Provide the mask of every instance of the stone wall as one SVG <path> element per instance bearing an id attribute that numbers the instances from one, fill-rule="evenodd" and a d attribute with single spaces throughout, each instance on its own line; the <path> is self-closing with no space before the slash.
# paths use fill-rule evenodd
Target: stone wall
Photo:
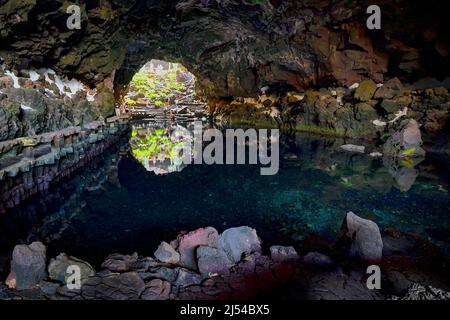
<path id="1" fill-rule="evenodd" d="M 0 142 L 0 213 L 5 212 L 7 208 L 14 207 L 33 195 L 45 193 L 52 184 L 71 174 L 76 170 L 82 167 L 95 157 L 103 153 L 105 149 L 118 141 L 121 134 L 128 130 L 127 118 L 123 117 L 112 117 L 102 121 L 96 121 L 80 126 L 72 126 L 62 130 L 30 137 Z"/>

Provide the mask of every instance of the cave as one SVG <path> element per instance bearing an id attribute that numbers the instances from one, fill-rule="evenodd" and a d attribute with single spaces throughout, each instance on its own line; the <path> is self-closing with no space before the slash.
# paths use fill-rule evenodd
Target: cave
<path id="1" fill-rule="evenodd" d="M 446 299 L 450 298 L 448 193 L 450 189 L 450 44 L 448 8 L 441 0 L 413 1 L 277 0 L 73 0 L 5 0 L 0 3 L 0 299 L 167 300 L 345 300 Z"/>

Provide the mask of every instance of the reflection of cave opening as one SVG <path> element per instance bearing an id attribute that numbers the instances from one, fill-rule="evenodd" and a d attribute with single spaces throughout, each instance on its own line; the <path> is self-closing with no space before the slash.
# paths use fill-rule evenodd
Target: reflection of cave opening
<path id="1" fill-rule="evenodd" d="M 124 111 L 134 114 L 146 114 L 154 112 L 162 112 L 166 113 L 177 112 L 179 108 L 184 107 L 190 108 L 194 106 L 204 106 L 203 102 L 196 92 L 196 77 L 180 64 L 157 60 L 151 60 L 142 67 L 134 76 L 129 86 L 128 91 L 123 101 L 123 105 Z"/>

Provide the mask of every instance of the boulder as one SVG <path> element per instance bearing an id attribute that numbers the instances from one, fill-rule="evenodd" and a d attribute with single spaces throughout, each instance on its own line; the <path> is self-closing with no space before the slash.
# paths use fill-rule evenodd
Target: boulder
<path id="1" fill-rule="evenodd" d="M 196 256 L 195 250 L 200 246 L 207 246 L 216 247 L 218 238 L 218 233 L 216 229 L 211 227 L 201 228 L 186 234 L 178 236 L 178 250 L 180 254 L 180 265 L 193 270 L 197 269 L 197 265 L 195 260 Z"/>
<path id="2" fill-rule="evenodd" d="M 255 252 L 261 253 L 261 241 L 257 235 L 256 230 L 245 226 L 234 228 L 227 229 L 223 232 L 219 238 L 218 243 L 218 248 L 226 252 L 230 260 L 235 263 L 239 262 L 242 258 L 242 254 L 249 254 Z"/>
<path id="3" fill-rule="evenodd" d="M 175 264 L 179 263 L 180 259 L 180 254 L 177 252 L 175 250 L 171 245 L 166 242 L 162 242 L 157 249 L 154 254 L 156 258 L 160 261 L 164 263 Z"/>
<path id="4" fill-rule="evenodd" d="M 300 260 L 300 257 L 292 246 L 288 247 L 278 246 L 271 246 L 270 249 L 271 257 L 274 262 L 291 262 Z"/>
<path id="5" fill-rule="evenodd" d="M 388 81 L 375 92 L 374 98 L 377 99 L 391 99 L 403 93 L 403 86 L 399 79 L 397 78 L 393 78 Z"/>
<path id="6" fill-rule="evenodd" d="M 363 102 L 371 100 L 374 95 L 374 94 L 377 89 L 377 85 L 371 80 L 362 80 L 355 92 L 355 98 L 358 99 Z"/>
<path id="7" fill-rule="evenodd" d="M 30 289 L 34 287 L 47 276 L 46 269 L 46 247 L 40 242 L 34 242 L 29 245 L 16 245 L 13 251 L 13 258 L 11 264 L 11 275 L 8 279 L 8 282 L 14 284 L 16 289 L 21 290 Z"/>
<path id="8" fill-rule="evenodd" d="M 311 252 L 309 253 L 303 257 L 303 263 L 307 265 L 311 265 L 323 267 L 321 266 L 329 266 L 334 264 L 334 263 L 333 259 L 327 256 L 317 252 Z"/>
<path id="9" fill-rule="evenodd" d="M 349 256 L 369 263 L 378 262 L 382 259 L 383 244 L 379 228 L 375 222 L 361 218 L 356 215 L 352 212 L 348 212 L 345 218 L 342 228 L 345 234 L 345 236 L 349 238 L 351 242 Z"/>
<path id="10" fill-rule="evenodd" d="M 229 274 L 229 268 L 235 264 L 231 262 L 226 253 L 222 250 L 216 248 L 205 246 L 200 246 L 197 250 L 197 256 L 198 266 L 200 273 L 204 275 L 208 275 L 211 273 L 216 273 L 222 275 Z"/>
<path id="11" fill-rule="evenodd" d="M 50 279 L 61 282 L 66 284 L 66 280 L 70 273 L 67 273 L 68 267 L 74 265 L 78 266 L 80 268 L 81 276 L 81 283 L 83 284 L 86 280 L 95 275 L 95 271 L 93 267 L 88 263 L 82 260 L 78 259 L 74 257 L 68 256 L 63 253 L 51 260 L 48 267 L 48 271 Z"/>

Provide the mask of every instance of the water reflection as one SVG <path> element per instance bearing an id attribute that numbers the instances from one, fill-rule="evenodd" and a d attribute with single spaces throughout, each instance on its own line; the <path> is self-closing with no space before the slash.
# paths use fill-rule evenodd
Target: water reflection
<path id="1" fill-rule="evenodd" d="M 183 162 L 184 152 L 192 143 L 192 136 L 187 128 L 180 125 L 161 127 L 155 127 L 149 124 L 142 124 L 133 126 L 132 135 L 130 141 L 131 153 L 147 170 L 157 175 L 163 175 L 175 172 L 181 172 L 186 166 Z"/>
<path id="2" fill-rule="evenodd" d="M 233 226 L 248 225 L 257 229 L 260 236 L 267 243 L 291 245 L 315 233 L 334 240 L 346 212 L 353 211 L 362 217 L 374 219 L 382 228 L 390 227 L 396 230 L 415 233 L 446 248 L 450 241 L 446 235 L 450 229 L 448 188 L 450 179 L 447 161 L 427 159 L 421 163 L 378 158 L 343 151 L 339 148 L 346 142 L 339 139 L 317 137 L 301 133 L 285 134 L 280 137 L 280 172 L 273 176 L 261 176 L 258 166 L 246 165 L 183 165 L 181 148 L 195 128 L 191 122 L 173 124 L 169 123 L 141 122 L 135 124 L 130 142 L 124 141 L 123 147 L 114 147 L 76 176 L 53 190 L 50 194 L 27 202 L 0 218 L 0 268 L 2 256 L 9 256 L 14 244 L 40 239 L 49 245 L 50 255 L 65 252 L 94 263 L 103 261 L 110 252 L 152 254 L 161 240 L 174 238 L 180 230 L 189 230 L 210 225 L 220 230 Z"/>

